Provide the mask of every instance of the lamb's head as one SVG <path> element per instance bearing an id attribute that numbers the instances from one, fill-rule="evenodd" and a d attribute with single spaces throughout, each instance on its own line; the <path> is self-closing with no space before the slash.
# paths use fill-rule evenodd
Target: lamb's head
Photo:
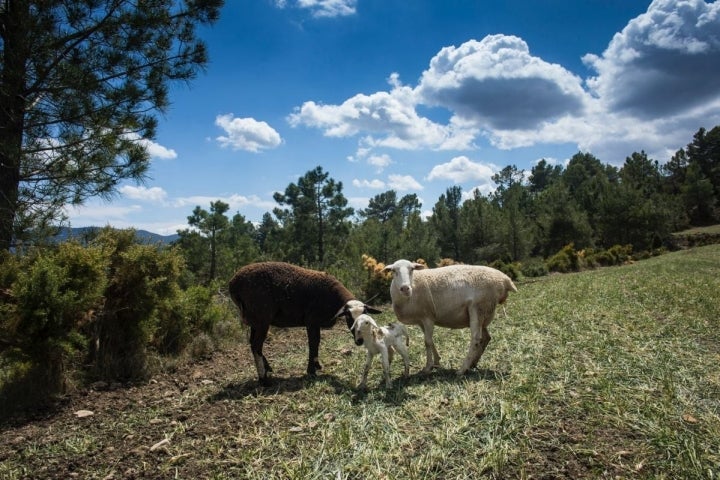
<path id="1" fill-rule="evenodd" d="M 409 298 L 412 294 L 413 272 L 416 270 L 423 269 L 426 267 L 422 264 L 408 261 L 408 260 L 401 259 L 385 267 L 382 271 L 392 271 L 393 275 L 393 279 L 391 285 L 391 292 L 394 288 L 404 296 Z"/>
<path id="2" fill-rule="evenodd" d="M 357 335 L 356 320 L 363 315 L 371 313 L 376 314 L 382 313 L 382 311 L 368 305 L 358 300 L 350 300 L 344 305 L 336 315 L 336 318 L 344 317 L 351 332 L 355 340 L 356 345 L 362 345 L 363 341 L 362 337 Z"/>
<path id="3" fill-rule="evenodd" d="M 357 345 L 361 345 L 365 336 L 372 335 L 372 331 L 373 327 L 378 328 L 376 323 L 373 318 L 366 314 L 362 314 L 356 318 L 353 325 L 355 341 Z"/>

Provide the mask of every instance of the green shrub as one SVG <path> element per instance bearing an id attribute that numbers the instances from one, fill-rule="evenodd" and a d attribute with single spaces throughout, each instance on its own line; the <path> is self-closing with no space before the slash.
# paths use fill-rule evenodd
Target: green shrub
<path id="1" fill-rule="evenodd" d="M 157 324 L 157 314 L 161 305 L 173 302 L 179 291 L 178 285 L 182 264 L 182 257 L 173 250 L 135 243 L 135 232 L 131 230 L 121 231 L 106 229 L 96 240 L 110 260 L 108 284 L 105 294 L 106 299 L 102 313 L 97 319 L 96 337 L 92 343 L 97 348 L 90 353 L 96 377 L 108 380 L 121 380 L 140 379 L 146 377 L 146 348 Z"/>
<path id="2" fill-rule="evenodd" d="M 531 278 L 544 276 L 548 274 L 548 268 L 543 259 L 539 258 L 532 258 L 521 264 L 521 272 L 524 277 L 531 277 Z"/>
<path id="3" fill-rule="evenodd" d="M 547 267 L 549 271 L 563 273 L 580 270 L 580 259 L 578 253 L 574 248 L 574 244 L 570 243 L 564 247 L 557 253 L 548 259 L 546 262 Z"/>
<path id="4" fill-rule="evenodd" d="M 501 271 L 507 275 L 513 280 L 517 280 L 521 278 L 522 274 L 520 264 L 511 262 L 507 263 L 500 260 L 495 260 L 497 261 L 492 262 L 489 266 Z"/>
<path id="5" fill-rule="evenodd" d="M 172 301 L 165 304 L 158 314 L 158 321 L 153 343 L 161 353 L 179 354 L 190 344 L 197 335 L 204 334 L 213 335 L 217 323 L 231 315 L 216 297 L 216 287 L 196 285 L 180 292 Z"/>

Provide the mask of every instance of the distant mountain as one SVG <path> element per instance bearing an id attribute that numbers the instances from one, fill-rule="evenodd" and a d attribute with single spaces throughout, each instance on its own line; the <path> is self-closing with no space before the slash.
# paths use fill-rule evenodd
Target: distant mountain
<path id="1" fill-rule="evenodd" d="M 62 242 L 71 239 L 81 239 L 94 231 L 102 229 L 99 227 L 85 227 L 73 228 L 63 227 L 55 237 L 56 242 Z M 179 239 L 179 235 L 175 234 L 169 235 L 161 235 L 144 230 L 136 230 L 136 235 L 138 239 L 144 243 L 153 244 L 159 243 L 162 244 L 169 244 Z"/>

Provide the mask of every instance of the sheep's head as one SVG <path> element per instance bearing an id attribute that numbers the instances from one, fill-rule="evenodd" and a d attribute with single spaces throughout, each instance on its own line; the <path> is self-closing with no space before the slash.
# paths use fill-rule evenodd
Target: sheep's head
<path id="1" fill-rule="evenodd" d="M 404 297 L 410 297 L 412 293 L 413 271 L 426 268 L 423 264 L 401 259 L 385 267 L 383 271 L 392 271 L 393 277 L 391 288 L 396 288 Z"/>
<path id="2" fill-rule="evenodd" d="M 356 345 L 362 345 L 363 339 L 356 334 L 356 319 L 362 315 L 371 313 L 376 314 L 382 313 L 382 311 L 368 305 L 358 300 L 350 300 L 344 305 L 336 315 L 335 318 L 344 317 L 351 332 L 355 340 Z"/>

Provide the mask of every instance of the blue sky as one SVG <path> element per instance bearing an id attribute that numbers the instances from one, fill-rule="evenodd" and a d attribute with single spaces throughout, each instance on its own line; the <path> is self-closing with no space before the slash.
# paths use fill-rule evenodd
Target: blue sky
<path id="1" fill-rule="evenodd" d="M 217 24 L 200 32 L 209 47 L 210 63 L 191 83 L 171 86 L 171 107 L 161 115 L 157 138 L 148 145 L 153 156 L 148 180 L 143 184 L 123 183 L 112 202 L 92 201 L 68 212 L 71 226 L 106 225 L 170 234 L 187 227 L 187 218 L 197 204 L 208 210 L 211 201 L 222 200 L 230 204 L 230 216 L 238 212 L 254 222 L 277 206 L 272 195 L 320 164 L 343 188 L 343 192 L 355 209 L 365 208 L 371 197 L 393 188 L 400 195 L 416 193 L 428 213 L 445 189 L 458 184 L 468 196 L 476 188 L 486 194 L 493 189 L 492 175 L 511 163 L 528 172 L 539 159 L 562 164 L 579 151 L 592 153 L 604 163 L 621 166 L 627 156 L 641 150 L 662 163 L 688 144 L 699 127 L 710 129 L 720 124 L 720 1 L 689 0 L 255 0 L 227 0 Z"/>

